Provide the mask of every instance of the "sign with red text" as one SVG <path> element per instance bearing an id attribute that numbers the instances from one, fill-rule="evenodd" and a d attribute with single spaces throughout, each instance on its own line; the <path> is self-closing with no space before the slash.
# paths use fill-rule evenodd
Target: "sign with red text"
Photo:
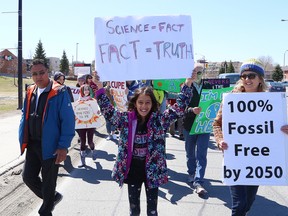
<path id="1" fill-rule="evenodd" d="M 80 88 L 78 87 L 73 86 L 69 86 L 71 90 L 74 100 L 75 101 L 77 101 L 79 98 L 80 92 Z"/>
<path id="2" fill-rule="evenodd" d="M 75 129 L 95 128 L 99 128 L 102 124 L 100 116 L 100 112 L 99 107 L 96 100 L 94 99 L 92 100 L 83 101 L 79 100 L 72 103 L 72 104 L 75 116 Z"/>
<path id="3" fill-rule="evenodd" d="M 127 105 L 128 101 L 127 100 L 127 96 L 125 92 L 126 86 L 126 82 L 112 81 L 110 82 L 111 90 L 111 94 L 113 97 L 114 101 L 116 104 L 117 109 L 122 112 L 127 111 Z"/>
<path id="4" fill-rule="evenodd" d="M 101 81 L 107 81 L 116 80 L 123 81 L 127 80 L 168 79 L 173 79 L 190 77 L 194 64 L 194 60 L 192 40 L 191 16 L 180 15 L 178 16 L 160 16 L 138 17 L 131 16 L 125 17 L 119 17 L 95 18 L 94 24 L 95 36 L 95 45 L 96 69 L 100 77 Z"/>
<path id="5" fill-rule="evenodd" d="M 274 93 L 264 92 L 262 93 L 227 93 L 223 95 L 223 132 L 224 140 L 228 145 L 228 149 L 224 151 L 223 180 L 226 185 L 288 185 L 288 144 L 287 135 L 280 130 L 280 127 L 287 124 L 287 110 L 285 93 Z"/>

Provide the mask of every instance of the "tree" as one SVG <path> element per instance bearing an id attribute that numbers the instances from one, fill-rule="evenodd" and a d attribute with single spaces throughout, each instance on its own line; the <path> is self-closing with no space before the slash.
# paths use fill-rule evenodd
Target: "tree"
<path id="1" fill-rule="evenodd" d="M 224 63 L 223 61 L 219 70 L 219 74 L 226 73 L 227 73 L 227 62 L 225 61 Z"/>
<path id="2" fill-rule="evenodd" d="M 268 56 L 260 56 L 258 59 L 262 64 L 264 68 L 264 71 L 272 71 L 273 69 L 273 61 L 272 57 Z"/>
<path id="3" fill-rule="evenodd" d="M 222 64 L 219 70 L 219 74 L 225 73 L 225 69 L 223 65 Z"/>
<path id="4" fill-rule="evenodd" d="M 66 54 L 65 50 L 63 50 L 63 54 L 61 59 L 60 62 L 60 70 L 64 75 L 68 75 L 69 73 L 69 61 Z"/>
<path id="5" fill-rule="evenodd" d="M 46 57 L 46 54 L 42 43 L 40 39 L 37 45 L 33 59 L 43 59 L 47 66 L 48 64 L 49 66 L 49 61 Z"/>
<path id="6" fill-rule="evenodd" d="M 228 73 L 235 73 L 235 70 L 231 60 L 230 60 L 227 70 Z"/>
<path id="7" fill-rule="evenodd" d="M 274 70 L 272 75 L 272 79 L 275 81 L 282 81 L 283 77 L 283 72 L 280 65 L 279 64 L 277 65 L 276 66 Z"/>

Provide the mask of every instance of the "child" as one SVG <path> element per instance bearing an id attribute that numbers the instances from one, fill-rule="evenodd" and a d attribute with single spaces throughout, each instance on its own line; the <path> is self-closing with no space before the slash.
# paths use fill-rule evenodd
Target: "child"
<path id="1" fill-rule="evenodd" d="M 102 114 L 116 127 L 120 129 L 120 136 L 118 146 L 118 153 L 111 177 L 122 187 L 124 182 L 128 184 L 128 190 L 130 209 L 130 215 L 140 215 L 140 201 L 141 185 L 145 183 L 147 204 L 147 215 L 158 215 L 157 211 L 158 195 L 158 187 L 168 182 L 168 172 L 166 163 L 165 142 L 165 134 L 171 123 L 177 119 L 183 113 L 186 106 L 189 102 L 192 96 L 191 82 L 194 80 L 190 77 L 185 83 L 175 105 L 166 110 L 162 113 L 158 112 L 157 102 L 154 95 L 152 87 L 143 87 L 135 91 L 129 102 L 127 112 L 120 112 L 114 109 L 107 96 L 103 93 L 106 91 L 102 88 L 97 91 L 97 98 Z M 102 87 L 100 82 L 97 87 Z M 195 77 L 193 73 L 193 78 Z"/>
<path id="2" fill-rule="evenodd" d="M 97 83 L 96 85 L 93 81 L 93 77 L 89 74 L 87 76 L 86 74 L 85 84 L 89 85 L 91 87 L 92 91 L 91 97 L 94 98 L 95 98 L 95 94 L 98 89 Z"/>
<path id="3" fill-rule="evenodd" d="M 92 159 L 95 160 L 96 160 L 96 153 L 95 146 L 93 141 L 93 137 L 95 129 L 96 128 L 86 128 L 82 129 L 77 129 L 80 139 L 80 152 L 81 162 L 82 164 L 78 167 L 83 167 L 86 165 L 85 158 L 87 155 L 85 149 L 86 151 L 86 134 L 88 139 L 88 144 L 90 148 L 92 151 Z M 89 85 L 85 84 L 80 87 L 80 95 L 79 100 L 82 101 L 95 100 L 95 99 L 91 97 L 91 96 L 93 92 Z"/>

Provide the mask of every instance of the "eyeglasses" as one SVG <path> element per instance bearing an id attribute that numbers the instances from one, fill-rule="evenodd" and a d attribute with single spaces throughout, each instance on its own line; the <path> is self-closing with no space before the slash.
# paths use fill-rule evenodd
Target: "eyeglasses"
<path id="1" fill-rule="evenodd" d="M 36 75 L 41 76 L 42 76 L 47 72 L 43 71 L 39 71 L 41 72 L 34 72 L 33 71 L 32 76 L 38 76 Z"/>
<path id="2" fill-rule="evenodd" d="M 257 75 L 258 74 L 252 73 L 248 73 L 250 74 L 244 74 L 239 77 L 243 80 L 246 80 L 247 78 L 250 79 L 255 79 Z"/>
<path id="3" fill-rule="evenodd" d="M 202 73 L 202 71 L 198 71 L 197 74 L 197 75 L 201 75 Z"/>

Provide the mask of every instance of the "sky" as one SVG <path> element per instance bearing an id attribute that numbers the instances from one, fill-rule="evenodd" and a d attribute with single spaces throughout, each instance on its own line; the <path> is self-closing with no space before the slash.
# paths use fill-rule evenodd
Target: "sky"
<path id="1" fill-rule="evenodd" d="M 192 32 L 194 55 L 195 59 L 205 59 L 210 62 L 235 61 L 242 62 L 249 58 L 271 57 L 274 64 L 283 65 L 286 56 L 285 65 L 288 65 L 288 21 L 281 22 L 281 19 L 288 19 L 288 0 L 241 0 L 236 1 L 232 0 L 128 0 L 113 0 L 52 0 L 46 1 L 22 0 L 22 17 L 23 58 L 32 58 L 39 40 L 42 42 L 47 57 L 56 57 L 61 58 L 64 49 L 70 62 L 76 59 L 76 49 L 79 62 L 91 63 L 95 59 L 94 22 L 94 17 L 127 16 L 184 15 L 192 16 Z M 0 50 L 8 48 L 17 56 L 18 32 L 18 0 L 0 0 Z"/>

